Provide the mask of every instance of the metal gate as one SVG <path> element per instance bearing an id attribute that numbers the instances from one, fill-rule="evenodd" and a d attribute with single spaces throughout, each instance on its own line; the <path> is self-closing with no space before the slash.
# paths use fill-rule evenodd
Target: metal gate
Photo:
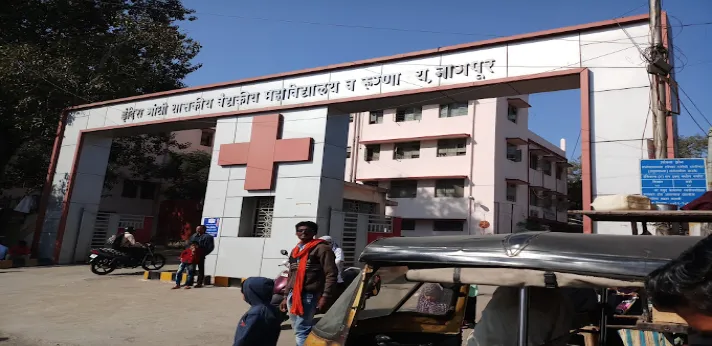
<path id="1" fill-rule="evenodd" d="M 109 228 L 111 213 L 102 212 L 98 212 L 95 220 L 93 232 L 91 240 L 91 248 L 103 247 L 107 239 L 110 237 L 109 232 Z"/>
<path id="2" fill-rule="evenodd" d="M 353 266 L 359 258 L 356 257 L 360 254 L 359 250 L 357 254 L 358 232 L 358 213 L 343 213 L 343 230 L 341 244 L 344 260 L 344 266 Z"/>
<path id="3" fill-rule="evenodd" d="M 345 266 L 357 266 L 359 256 L 368 242 L 369 233 L 380 232 L 391 232 L 391 220 L 384 215 L 360 213 L 344 211 L 332 211 L 330 223 L 329 233 L 334 239 L 338 241 L 343 253 Z"/>
<path id="4" fill-rule="evenodd" d="M 104 212 L 97 212 L 91 239 L 91 248 L 103 247 L 110 236 L 115 234 L 120 228 L 134 227 L 136 229 L 140 229 L 144 227 L 144 223 L 146 216 L 138 215 L 129 215 Z"/>

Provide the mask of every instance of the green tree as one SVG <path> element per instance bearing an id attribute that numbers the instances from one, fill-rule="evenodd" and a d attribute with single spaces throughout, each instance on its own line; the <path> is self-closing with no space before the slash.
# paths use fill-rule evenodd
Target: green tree
<path id="1" fill-rule="evenodd" d="M 211 154 L 203 151 L 186 151 L 192 144 L 188 142 L 179 143 L 171 132 L 153 135 L 144 135 L 122 138 L 116 138 L 112 145 L 111 153 L 104 183 L 104 193 L 108 194 L 116 183 L 122 179 L 158 182 L 161 187 L 159 193 L 166 198 L 172 200 L 200 200 L 204 198 L 206 189 L 211 159 Z"/>
<path id="2" fill-rule="evenodd" d="M 678 139 L 678 152 L 677 157 L 686 158 L 699 158 L 707 156 L 707 152 L 708 140 L 706 135 L 696 134 L 698 135 L 684 136 L 680 136 Z"/>
<path id="3" fill-rule="evenodd" d="M 581 159 L 580 157 L 578 159 L 569 162 L 572 166 L 568 170 L 567 181 L 568 207 L 569 210 L 579 210 L 583 209 L 582 196 L 582 187 L 581 164 Z"/>
<path id="4" fill-rule="evenodd" d="M 61 110 L 71 106 L 91 102 L 120 98 L 184 87 L 182 79 L 201 66 L 190 61 L 199 53 L 200 45 L 181 31 L 176 23 L 186 20 L 194 20 L 193 11 L 185 8 L 179 0 L 4 0 L 0 5 L 0 109 L 0 186 L 40 186 L 43 182 Z"/>
<path id="5" fill-rule="evenodd" d="M 108 193 L 119 180 L 124 179 L 151 181 L 164 179 L 165 166 L 169 164 L 169 159 L 174 152 L 188 148 L 192 143 L 179 143 L 171 132 L 156 134 L 114 138 L 112 145 L 104 183 L 104 192 Z"/>
<path id="6" fill-rule="evenodd" d="M 170 152 L 168 160 L 161 170 L 161 175 L 166 184 L 166 188 L 161 192 L 167 199 L 176 200 L 202 200 L 205 195 L 211 159 L 211 154 L 201 151 L 193 151 L 191 152 Z"/>

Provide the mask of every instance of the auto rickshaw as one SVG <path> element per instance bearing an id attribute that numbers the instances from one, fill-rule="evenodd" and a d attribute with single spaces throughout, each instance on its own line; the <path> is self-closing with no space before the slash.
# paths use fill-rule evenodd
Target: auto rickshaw
<path id="1" fill-rule="evenodd" d="M 643 281 L 647 274 L 677 256 L 703 238 L 686 236 L 635 236 L 578 234 L 543 232 L 524 232 L 513 234 L 468 236 L 405 237 L 380 239 L 368 245 L 359 258 L 365 265 L 359 280 L 354 280 L 314 327 L 305 344 L 312 346 L 371 346 L 461 346 L 464 340 L 462 324 L 469 285 L 515 287 L 518 291 L 519 319 L 511 326 L 520 346 L 527 345 L 529 293 L 533 286 L 555 290 L 571 288 L 598 290 L 596 313 L 582 317 L 570 336 L 587 334 L 580 345 L 606 345 L 608 331 L 616 332 L 622 328 L 654 330 L 658 328 L 662 332 L 685 331 L 686 326 L 652 326 L 647 301 L 643 305 L 644 313 L 627 326 L 612 326 L 606 322 L 616 314 L 605 307 L 610 288 L 643 289 Z M 424 301 L 424 288 L 435 283 L 442 289 L 437 309 L 423 309 L 420 303 Z"/>

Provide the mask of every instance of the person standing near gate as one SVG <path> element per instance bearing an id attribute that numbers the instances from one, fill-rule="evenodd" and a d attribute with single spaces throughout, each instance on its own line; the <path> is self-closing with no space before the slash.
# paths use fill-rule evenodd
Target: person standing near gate
<path id="1" fill-rule="evenodd" d="M 196 232 L 190 239 L 188 243 L 189 244 L 197 241 L 199 250 L 198 255 L 198 259 L 193 263 L 196 263 L 198 273 L 197 276 L 197 283 L 194 288 L 199 288 L 203 287 L 205 274 L 205 257 L 214 250 L 214 240 L 212 235 L 206 233 L 206 228 L 203 224 L 196 227 Z M 194 283 L 190 282 L 185 285 L 190 286 Z"/>
<path id="2" fill-rule="evenodd" d="M 324 312 L 334 295 L 337 284 L 337 270 L 334 253 L 330 245 L 320 239 L 313 239 L 318 231 L 318 225 L 311 221 L 303 221 L 296 224 L 296 232 L 299 242 L 289 255 L 289 280 L 285 289 L 288 293 L 287 298 L 280 303 L 280 308 L 284 313 L 288 310 L 295 336 L 297 346 L 302 346 L 310 332 L 314 323 L 314 317 L 317 312 Z"/>

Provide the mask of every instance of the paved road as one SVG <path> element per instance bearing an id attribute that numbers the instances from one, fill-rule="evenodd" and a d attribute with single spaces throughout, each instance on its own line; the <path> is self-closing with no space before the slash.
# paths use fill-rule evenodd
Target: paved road
<path id="1" fill-rule="evenodd" d="M 210 287 L 190 290 L 170 290 L 171 284 L 143 280 L 139 272 L 126 271 L 102 277 L 92 274 L 87 266 L 19 268 L 0 271 L 0 346 L 70 346 L 152 345 L 231 345 L 237 320 L 249 308 L 242 298 L 239 289 Z M 280 346 L 294 345 L 292 330 L 286 326 L 280 338 Z"/>

